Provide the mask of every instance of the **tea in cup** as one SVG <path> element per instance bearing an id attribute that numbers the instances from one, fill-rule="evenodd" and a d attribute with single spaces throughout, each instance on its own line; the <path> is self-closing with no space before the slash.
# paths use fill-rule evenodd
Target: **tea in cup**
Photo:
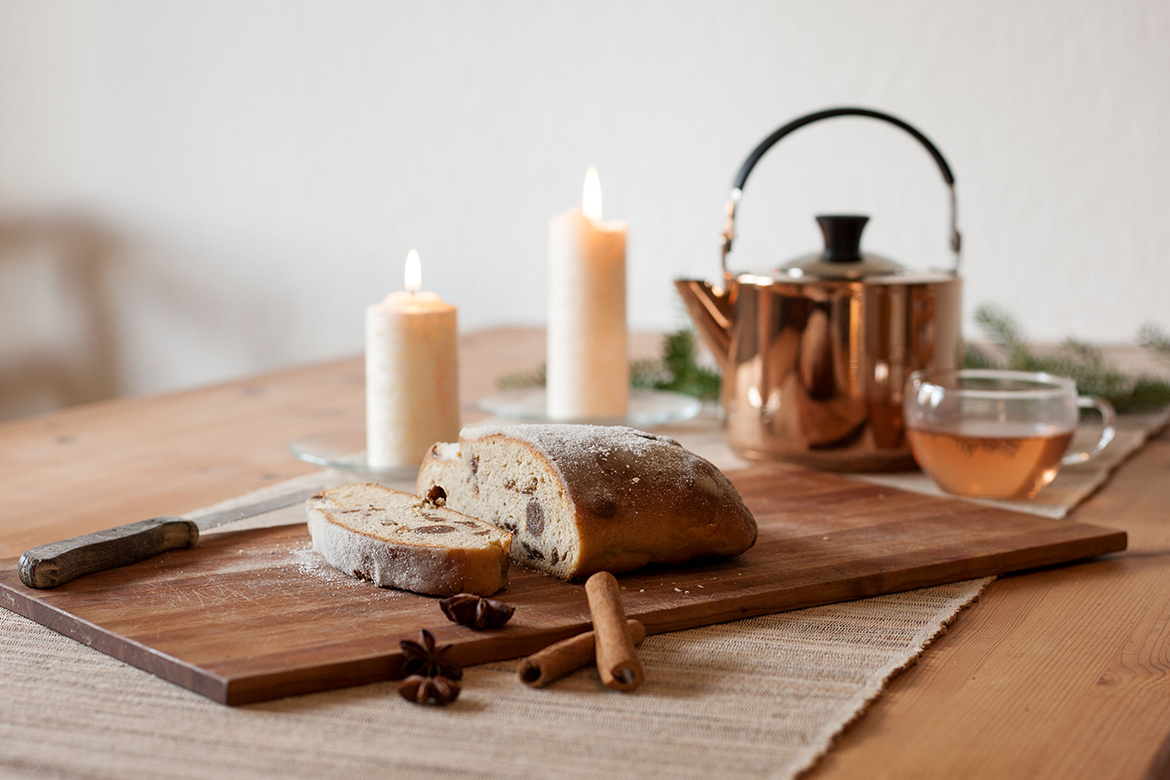
<path id="1" fill-rule="evenodd" d="M 1097 456 L 1114 437 L 1116 417 L 1112 406 L 1102 398 L 1078 396 L 1074 380 L 1044 373 L 997 370 L 961 369 L 916 371 L 909 377 L 903 402 L 906 431 L 916 462 L 943 490 L 957 495 L 1003 499 L 1031 498 L 1054 479 L 1061 465 L 1088 461 Z M 1082 408 L 1097 408 L 1105 425 L 1093 450 L 1066 454 Z"/>

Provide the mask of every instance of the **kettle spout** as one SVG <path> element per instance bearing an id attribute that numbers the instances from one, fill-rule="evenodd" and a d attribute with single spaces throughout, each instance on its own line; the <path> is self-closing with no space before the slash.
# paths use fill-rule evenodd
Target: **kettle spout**
<path id="1" fill-rule="evenodd" d="M 725 366 L 729 358 L 732 326 L 734 319 L 734 296 L 730 287 L 720 287 L 704 280 L 676 279 L 675 284 L 696 329 L 721 365 Z"/>

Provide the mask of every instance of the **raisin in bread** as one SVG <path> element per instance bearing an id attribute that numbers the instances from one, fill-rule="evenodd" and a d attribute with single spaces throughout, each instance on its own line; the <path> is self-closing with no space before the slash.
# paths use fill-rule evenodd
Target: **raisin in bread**
<path id="1" fill-rule="evenodd" d="M 417 486 L 420 495 L 443 493 L 447 506 L 514 532 L 513 559 L 566 580 L 600 571 L 627 572 L 651 563 L 678 564 L 700 557 L 738 555 L 754 545 L 757 533 L 756 521 L 728 479 L 709 462 L 685 449 L 677 441 L 626 427 L 579 425 L 521 425 L 464 429 L 459 442 L 434 444 L 421 465 Z"/>
<path id="2" fill-rule="evenodd" d="M 313 548 L 337 569 L 382 586 L 444 596 L 465 592 L 488 596 L 506 586 L 511 533 L 421 498 L 375 484 L 355 484 L 327 489 L 307 500 L 308 528 L 313 540 Z"/>

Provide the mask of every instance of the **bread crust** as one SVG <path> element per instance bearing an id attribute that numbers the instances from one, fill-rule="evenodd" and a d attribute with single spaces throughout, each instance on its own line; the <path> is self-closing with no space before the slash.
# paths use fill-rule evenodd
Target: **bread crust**
<path id="1" fill-rule="evenodd" d="M 428 595 L 447 596 L 463 592 L 491 596 L 506 585 L 511 534 L 450 509 L 426 504 L 418 497 L 373 484 L 359 486 L 349 485 L 326 490 L 306 501 L 308 528 L 313 540 L 313 549 L 340 571 L 383 587 L 398 588 Z M 490 531 L 490 538 L 478 539 L 476 545 L 458 544 L 456 538 L 446 533 L 438 535 L 419 533 L 417 539 L 401 537 L 413 527 L 426 529 L 428 524 L 457 523 L 461 527 Z M 369 516 L 375 511 L 395 518 L 393 531 Z"/>
<path id="2" fill-rule="evenodd" d="M 730 482 L 714 465 L 682 447 L 676 440 L 622 427 L 537 425 L 475 428 L 462 431 L 459 444 L 436 444 L 424 459 L 417 482 L 420 493 L 438 484 L 446 490 L 448 505 L 474 515 L 477 503 L 468 496 L 466 473 L 472 458 L 488 457 L 489 444 L 504 442 L 530 460 L 533 469 L 545 469 L 554 474 L 565 494 L 579 543 L 570 566 L 552 566 L 545 559 L 525 560 L 525 535 L 518 532 L 519 546 L 513 547 L 513 559 L 568 579 L 604 570 L 617 573 L 634 570 L 650 563 L 678 564 L 704 557 L 734 556 L 750 549 L 757 537 L 757 523 Z M 514 518 L 512 527 L 523 527 L 522 518 Z"/>

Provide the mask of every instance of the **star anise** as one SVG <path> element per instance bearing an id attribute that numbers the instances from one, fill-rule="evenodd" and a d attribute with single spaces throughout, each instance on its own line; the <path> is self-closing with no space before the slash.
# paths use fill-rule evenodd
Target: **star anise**
<path id="1" fill-rule="evenodd" d="M 497 600 L 486 598 L 474 594 L 463 593 L 440 600 L 440 606 L 443 612 L 451 621 L 478 631 L 502 627 L 512 616 L 515 610 L 513 606 Z"/>
<path id="2" fill-rule="evenodd" d="M 405 699 L 413 703 L 423 705 L 431 703 L 441 706 L 445 705 L 457 699 L 461 689 L 459 683 L 444 676 L 428 677 L 417 675 L 412 675 L 404 680 L 397 689 L 399 694 Z"/>
<path id="3" fill-rule="evenodd" d="M 450 680 L 459 680 L 462 676 L 462 671 L 459 665 L 452 661 L 443 657 L 450 649 L 451 645 L 436 649 L 434 636 L 423 628 L 420 632 L 420 642 L 403 639 L 400 643 L 404 658 L 402 665 L 402 673 L 406 676 L 418 675 L 424 677 L 444 677 Z"/>

